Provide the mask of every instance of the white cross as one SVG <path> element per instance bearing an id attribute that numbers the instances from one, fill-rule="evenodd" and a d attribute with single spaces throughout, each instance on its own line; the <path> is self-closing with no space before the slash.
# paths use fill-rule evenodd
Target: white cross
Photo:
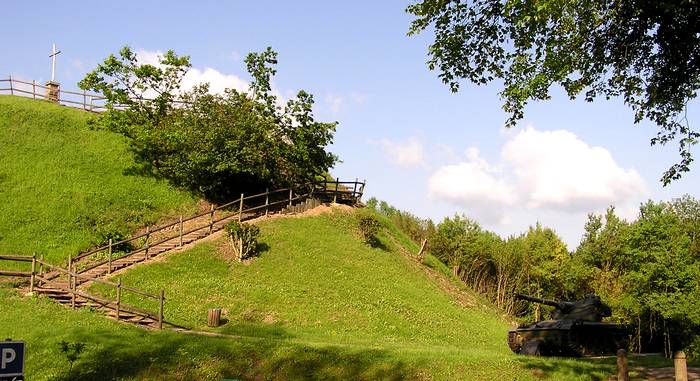
<path id="1" fill-rule="evenodd" d="M 51 81 L 53 82 L 55 79 L 55 73 L 56 55 L 62 52 L 60 51 L 56 51 L 56 45 L 54 42 L 52 52 L 53 53 L 48 56 L 52 58 L 52 72 Z"/>

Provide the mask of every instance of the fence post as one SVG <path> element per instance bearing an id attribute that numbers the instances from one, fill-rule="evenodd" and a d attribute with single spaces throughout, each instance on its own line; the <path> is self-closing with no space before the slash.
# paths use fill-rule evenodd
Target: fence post
<path id="1" fill-rule="evenodd" d="M 265 209 L 265 214 L 266 218 L 268 216 L 269 198 L 269 188 L 266 188 L 266 192 Z"/>
<path id="2" fill-rule="evenodd" d="M 241 238 L 239 238 L 239 262 L 242 262 L 243 256 L 243 239 Z"/>
<path id="3" fill-rule="evenodd" d="M 11 96 L 12 95 L 14 95 L 12 79 L 11 74 L 9 77 L 10 89 Z"/>
<path id="4" fill-rule="evenodd" d="M 674 358 L 675 378 L 676 381 L 688 381 L 687 365 L 686 360 L 686 356 L 683 351 L 679 351 L 674 354 Z"/>
<path id="5" fill-rule="evenodd" d="M 43 266 L 44 258 L 44 254 L 42 254 L 41 257 L 39 273 L 40 273 L 40 277 L 43 279 L 44 277 L 44 264 Z M 42 279 L 41 281 L 40 279 L 39 283 L 42 287 L 44 284 L 43 280 Z"/>
<path id="6" fill-rule="evenodd" d="M 109 239 L 108 256 L 108 274 L 111 274 L 112 268 L 112 260 L 113 246 L 112 248 L 113 243 L 113 239 L 111 238 Z"/>
<path id="7" fill-rule="evenodd" d="M 164 290 L 162 289 L 161 288 L 159 297 L 160 295 L 159 302 L 160 300 L 159 313 L 158 328 L 162 330 L 162 327 L 164 315 Z"/>
<path id="8" fill-rule="evenodd" d="M 179 247 L 182 247 L 183 245 L 183 217 L 184 216 L 180 215 L 179 220 Z"/>
<path id="9" fill-rule="evenodd" d="M 34 289 L 35 278 L 36 264 L 36 254 L 33 254 L 32 259 L 31 277 L 30 280 L 30 293 L 33 293 Z"/>
<path id="10" fill-rule="evenodd" d="M 72 255 L 69 254 L 68 259 L 68 263 L 67 268 L 69 272 L 72 267 Z M 68 274 L 69 276 L 69 285 L 70 287 L 70 282 L 71 276 L 72 275 Z"/>
<path id="11" fill-rule="evenodd" d="M 241 193 L 239 204 L 238 222 L 240 223 L 242 218 L 242 213 L 243 203 L 244 193 Z"/>
<path id="12" fill-rule="evenodd" d="M 71 301 L 71 305 L 74 310 L 76 308 L 75 304 L 76 298 L 76 283 L 77 279 L 74 275 L 73 266 L 70 266 L 69 269 L 70 275 L 69 273 L 71 280 L 72 278 L 72 282 L 70 282 L 70 287 L 72 296 Z"/>
<path id="13" fill-rule="evenodd" d="M 33 92 L 32 90 L 33 99 L 36 99 L 36 87 L 35 80 L 32 80 L 32 84 Z"/>
<path id="14" fill-rule="evenodd" d="M 119 277 L 118 280 L 116 294 L 116 317 L 118 321 L 120 318 L 120 314 L 121 294 L 121 283 L 122 285 L 121 277 Z"/>
<path id="15" fill-rule="evenodd" d="M 629 381 L 628 366 L 628 361 L 626 355 L 627 355 L 626 350 L 620 348 L 617 352 L 617 381 Z"/>
<path id="16" fill-rule="evenodd" d="M 212 234 L 214 222 L 214 206 L 212 203 L 210 206 L 210 217 L 209 232 L 210 236 Z"/>
<path id="17" fill-rule="evenodd" d="M 90 99 L 90 111 L 93 111 L 93 101 L 94 99 L 91 94 Z"/>
<path id="18" fill-rule="evenodd" d="M 292 203 L 293 190 L 290 187 L 289 192 L 289 198 L 288 207 L 291 207 Z"/>
<path id="19" fill-rule="evenodd" d="M 148 259 L 149 257 L 148 253 L 149 249 L 150 230 L 150 226 L 146 226 L 146 230 L 145 251 L 145 259 Z"/>
<path id="20" fill-rule="evenodd" d="M 339 181 L 339 178 L 336 178 L 335 189 L 333 200 L 333 203 L 337 203 L 337 197 Z"/>
<path id="21" fill-rule="evenodd" d="M 368 180 L 364 179 L 361 186 L 359 193 L 360 191 L 360 193 L 358 197 L 358 202 L 361 202 L 362 197 L 364 192 L 364 190 L 366 183 L 366 181 Z"/>
<path id="22" fill-rule="evenodd" d="M 359 179 L 357 178 L 356 178 L 353 189 L 352 198 L 353 196 L 353 202 L 356 202 L 356 199 L 357 187 Z"/>

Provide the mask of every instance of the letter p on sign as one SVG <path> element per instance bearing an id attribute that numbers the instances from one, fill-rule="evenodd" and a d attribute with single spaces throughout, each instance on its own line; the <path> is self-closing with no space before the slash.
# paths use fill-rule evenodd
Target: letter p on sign
<path id="1" fill-rule="evenodd" d="M 4 370 L 6 369 L 8 364 L 12 362 L 16 359 L 16 352 L 14 349 L 10 348 L 3 348 L 1 353 L 0 362 L 0 369 Z"/>

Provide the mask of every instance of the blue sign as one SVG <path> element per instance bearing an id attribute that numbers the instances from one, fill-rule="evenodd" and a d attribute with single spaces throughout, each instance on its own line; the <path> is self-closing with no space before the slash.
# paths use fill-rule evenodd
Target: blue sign
<path id="1" fill-rule="evenodd" d="M 17 380 L 15 381 L 23 380 L 24 370 L 25 347 L 25 343 L 21 341 L 0 341 L 0 381 L 5 380 Z"/>

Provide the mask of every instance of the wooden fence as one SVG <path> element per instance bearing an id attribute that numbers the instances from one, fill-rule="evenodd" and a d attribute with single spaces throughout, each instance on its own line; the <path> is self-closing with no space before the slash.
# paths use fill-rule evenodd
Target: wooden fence
<path id="1" fill-rule="evenodd" d="M 177 220 L 160 226 L 147 226 L 145 232 L 123 240 L 115 242 L 111 240 L 107 244 L 93 249 L 68 259 L 67 268 L 72 268 L 77 261 L 82 262 L 77 272 L 83 273 L 99 266 L 107 264 L 107 272 L 112 273 L 112 262 L 117 259 L 142 254 L 144 261 L 151 257 L 149 252 L 153 247 L 170 242 L 174 243 L 178 247 L 183 247 L 185 235 L 203 231 L 209 236 L 215 230 L 215 226 L 223 221 L 235 218 L 239 221 L 279 211 L 297 202 L 313 197 L 324 197 L 333 202 L 346 201 L 354 203 L 360 200 L 364 191 L 365 182 L 342 182 L 337 179 L 334 181 L 325 181 L 294 188 L 281 189 L 248 196 L 242 195 L 236 200 L 217 206 L 212 205 L 209 211 L 202 212 L 189 217 L 180 216 Z M 116 253 L 115 247 L 137 247 L 129 252 Z M 184 225 L 191 221 L 200 222 L 188 229 Z M 202 217 L 208 217 L 205 221 L 201 221 Z M 349 185 L 353 186 L 351 191 Z"/>
<path id="2" fill-rule="evenodd" d="M 87 111 L 96 112 L 102 112 L 106 111 L 106 98 L 100 95 L 89 93 L 85 90 L 81 91 L 70 91 L 59 89 L 58 99 L 60 104 L 73 107 L 80 108 Z M 47 87 L 34 81 L 30 82 L 14 79 L 11 76 L 6 79 L 0 79 L 0 93 L 28 97 L 34 99 L 39 99 L 48 100 L 47 93 Z"/>
<path id="3" fill-rule="evenodd" d="M 107 111 L 107 102 L 105 97 L 99 94 L 89 93 L 85 90 L 75 91 L 64 90 L 59 87 L 58 96 L 58 103 L 63 105 L 82 109 L 88 111 L 97 113 Z M 49 100 L 47 86 L 42 85 L 33 80 L 31 82 L 14 79 L 11 76 L 6 79 L 0 79 L 0 93 L 26 97 L 34 99 L 38 99 Z M 144 102 L 153 101 L 153 99 L 145 98 L 131 98 L 135 102 Z M 129 106 L 120 104 L 113 104 L 111 107 L 115 109 L 125 109 Z M 178 105 L 182 105 L 189 103 L 182 100 L 172 100 L 173 104 Z"/>
<path id="4" fill-rule="evenodd" d="M 75 310 L 77 297 L 92 301 L 107 309 L 115 310 L 117 321 L 121 318 L 122 312 L 151 319 L 155 322 L 160 330 L 164 322 L 164 304 L 165 298 L 163 288 L 157 295 L 122 284 L 120 278 L 117 283 L 101 279 L 89 277 L 73 271 L 56 266 L 36 257 L 36 255 L 31 256 L 21 255 L 0 255 L 0 261 L 31 262 L 31 271 L 21 272 L 0 271 L 0 275 L 18 276 L 30 278 L 29 282 L 30 292 L 34 291 L 35 287 L 48 285 L 52 289 L 63 291 L 71 296 L 71 307 Z M 77 289 L 77 283 L 81 279 L 101 284 L 114 288 L 116 292 L 116 297 L 114 301 Z M 158 301 L 159 307 L 157 312 L 147 310 L 121 302 L 123 292 L 131 292 L 140 296 Z M 55 277 L 49 280 L 46 276 L 48 272 L 58 273 L 66 276 L 67 284 L 57 281 Z"/>
<path id="5" fill-rule="evenodd" d="M 293 188 L 281 189 L 248 196 L 241 194 L 240 198 L 216 207 L 212 205 L 210 210 L 185 218 L 181 215 L 176 221 L 160 226 L 147 226 L 144 233 L 116 242 L 111 241 L 107 244 L 69 258 L 65 268 L 45 262 L 43 257 L 20 255 L 0 255 L 0 260 L 31 263 L 31 271 L 7 271 L 0 269 L 0 276 L 29 277 L 30 292 L 34 291 L 35 286 L 49 286 L 71 294 L 71 306 L 75 309 L 75 298 L 79 297 L 95 302 L 108 309 L 114 310 L 118 320 L 122 311 L 152 319 L 158 322 L 158 328 L 162 328 L 163 321 L 164 289 L 157 295 L 121 284 L 121 279 L 116 283 L 86 274 L 89 270 L 107 264 L 107 274 L 113 271 L 112 262 L 118 259 L 144 254 L 142 260 L 150 259 L 149 249 L 167 242 L 174 241 L 173 247 L 182 247 L 186 235 L 204 230 L 204 235 L 210 235 L 217 229 L 216 224 L 229 220 L 241 221 L 283 210 L 290 211 L 293 203 L 313 198 L 319 198 L 328 201 L 357 203 L 361 200 L 366 182 L 342 182 L 337 179 L 333 181 L 324 181 Z M 159 302 L 158 313 L 122 303 L 121 297 L 124 290 Z M 111 301 L 76 288 L 78 283 L 93 282 L 116 288 L 116 301 Z M 116 248 L 137 245 L 141 247 L 127 252 L 117 253 Z M 200 222 L 185 230 L 185 224 L 191 221 Z M 67 283 L 60 282 L 61 277 L 67 277 Z M 173 229 L 175 234 L 168 234 Z"/>

